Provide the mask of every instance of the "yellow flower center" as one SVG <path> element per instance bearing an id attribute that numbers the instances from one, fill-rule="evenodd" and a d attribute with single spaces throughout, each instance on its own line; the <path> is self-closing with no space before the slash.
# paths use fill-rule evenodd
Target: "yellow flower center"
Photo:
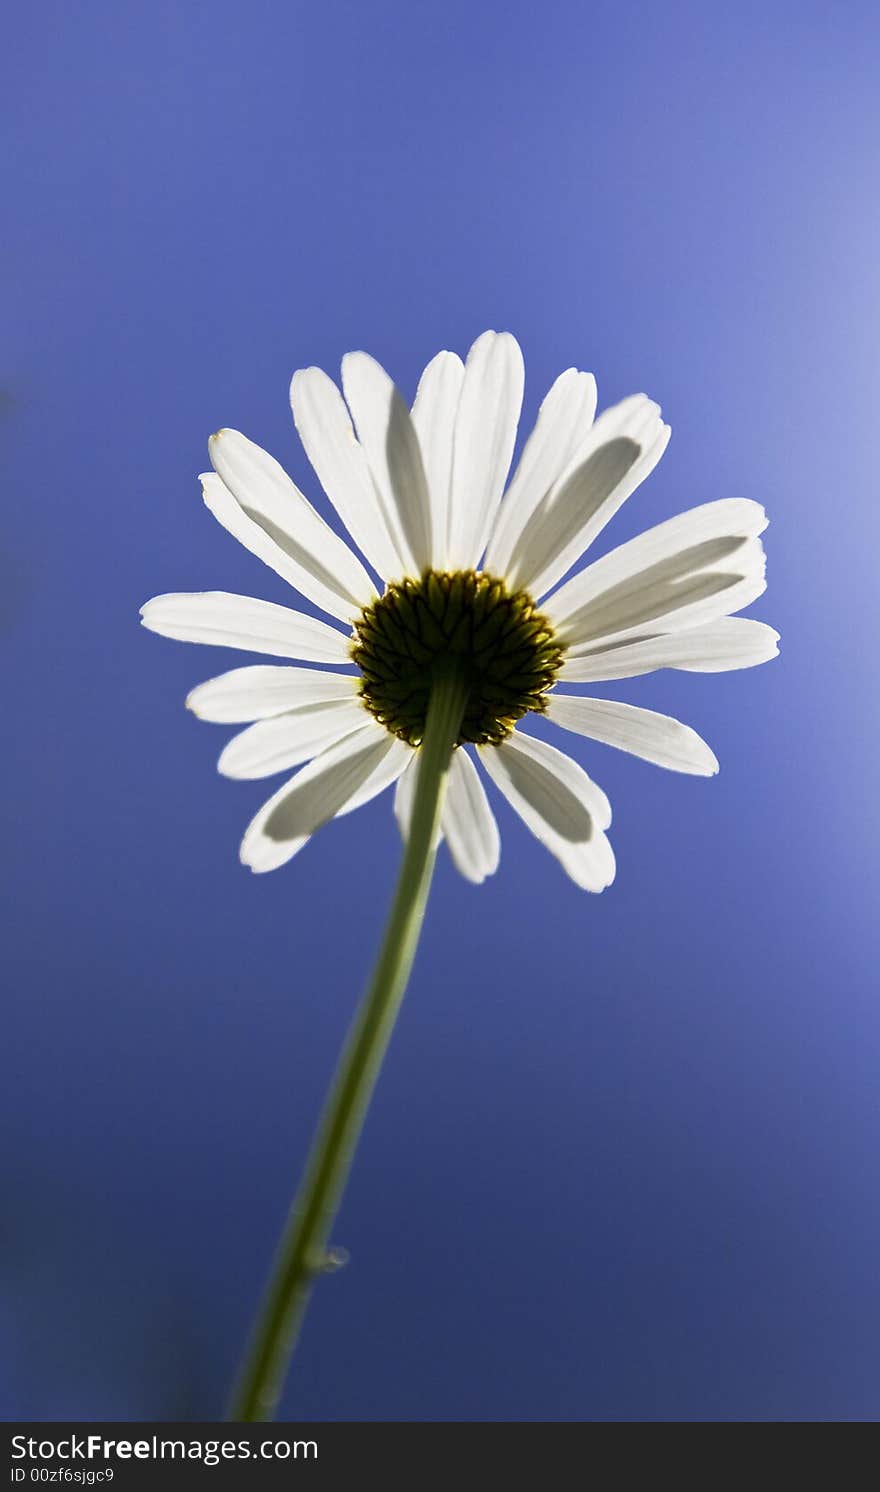
<path id="1" fill-rule="evenodd" d="M 498 744 L 512 731 L 517 720 L 530 711 L 543 712 L 564 655 L 549 622 L 525 591 L 510 591 L 502 580 L 480 571 L 441 572 L 428 569 L 420 579 L 391 584 L 380 598 L 364 609 L 354 625 L 352 656 L 362 673 L 361 692 L 364 703 L 378 721 L 392 733 L 415 747 L 422 741 L 434 669 L 452 665 L 462 670 L 471 687 L 457 743 Z"/>

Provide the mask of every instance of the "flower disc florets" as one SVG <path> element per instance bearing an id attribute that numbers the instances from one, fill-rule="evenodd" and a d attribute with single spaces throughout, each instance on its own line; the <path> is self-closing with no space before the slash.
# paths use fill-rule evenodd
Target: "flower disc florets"
<path id="1" fill-rule="evenodd" d="M 498 744 L 512 731 L 517 720 L 530 711 L 544 712 L 547 693 L 555 680 L 564 653 L 549 622 L 525 591 L 509 591 L 503 581 L 481 571 L 446 572 L 427 570 L 420 579 L 391 584 L 382 597 L 364 609 L 354 626 L 352 656 L 362 673 L 361 696 L 374 717 L 392 733 L 416 747 L 422 740 L 434 670 L 453 666 L 463 672 L 471 688 L 457 743 Z"/>

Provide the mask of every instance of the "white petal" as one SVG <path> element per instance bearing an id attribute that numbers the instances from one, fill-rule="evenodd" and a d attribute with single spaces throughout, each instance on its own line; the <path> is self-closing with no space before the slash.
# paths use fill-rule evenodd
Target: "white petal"
<path id="1" fill-rule="evenodd" d="M 186 705 L 200 719 L 217 723 L 241 723 L 270 718 L 300 707 L 353 698 L 358 692 L 359 679 L 356 675 L 328 673 L 322 670 L 270 665 L 253 665 L 231 670 L 196 687 L 187 696 Z"/>
<path id="2" fill-rule="evenodd" d="M 452 352 L 444 351 L 437 354 L 425 369 L 420 380 L 412 412 L 412 419 L 418 436 L 430 498 L 431 518 L 431 566 L 444 570 L 448 564 L 447 550 L 450 496 L 455 425 L 464 375 L 464 366 L 460 358 Z"/>
<path id="3" fill-rule="evenodd" d="M 412 750 L 410 761 L 398 779 L 394 799 L 394 811 L 402 838 L 406 841 L 408 837 L 416 786 L 419 758 L 418 751 Z M 435 848 L 443 838 L 442 827 L 438 822 L 435 834 Z"/>
<path id="4" fill-rule="evenodd" d="M 523 393 L 524 371 L 521 350 L 511 334 L 488 331 L 478 338 L 468 354 L 455 428 L 452 482 L 450 500 L 448 554 L 450 568 L 476 567 L 491 533 L 513 453 Z"/>
<path id="5" fill-rule="evenodd" d="M 602 413 L 557 482 L 523 526 L 506 573 L 512 586 L 525 588 L 538 599 L 557 583 L 590 545 L 630 495 L 655 467 L 669 440 L 669 427 L 661 423 L 659 406 L 639 394 Z"/>
<path id="6" fill-rule="evenodd" d="M 416 754 L 414 753 L 411 761 L 399 778 L 396 784 L 393 807 L 394 812 L 402 838 L 406 840 L 408 836 L 414 796 L 416 776 Z"/>
<path id="7" fill-rule="evenodd" d="M 500 854 L 500 838 L 497 825 L 475 766 L 464 749 L 460 748 L 453 752 L 442 810 L 441 821 L 451 855 L 458 870 L 469 881 L 478 884 L 497 870 Z"/>
<path id="8" fill-rule="evenodd" d="M 396 782 L 409 763 L 413 748 L 398 738 L 390 737 L 391 747 L 363 783 L 338 811 L 337 817 L 345 816 L 363 806 L 377 795 Z M 377 727 L 386 738 L 390 734 L 381 727 Z"/>
<path id="9" fill-rule="evenodd" d="M 361 446 L 366 455 L 388 528 L 394 539 L 408 575 L 418 576 L 430 565 L 431 543 L 431 519 L 429 499 L 419 443 L 408 407 L 388 375 L 377 361 L 364 352 L 352 352 L 343 357 L 342 368 L 343 389 Z"/>
<path id="10" fill-rule="evenodd" d="M 615 865 L 611 846 L 603 831 L 610 822 L 610 807 L 604 794 L 575 761 L 543 742 L 516 732 L 499 746 L 479 747 L 479 756 L 488 774 L 539 841 L 558 859 L 575 883 L 589 891 L 600 891 L 613 881 Z"/>
<path id="11" fill-rule="evenodd" d="M 554 693 L 548 697 L 547 712 L 549 718 L 564 728 L 636 755 L 659 766 L 695 775 L 710 776 L 718 771 L 717 759 L 705 741 L 689 727 L 666 715 L 620 702 Z"/>
<path id="12" fill-rule="evenodd" d="M 464 749 L 457 749 L 452 755 L 441 813 L 435 839 L 436 846 L 446 837 L 453 860 L 457 868 L 466 879 L 478 884 L 497 869 L 500 853 L 500 839 L 496 823 L 475 767 Z M 402 837 L 406 840 L 409 833 L 418 768 L 418 754 L 413 752 L 413 760 L 398 780 L 394 802 L 394 810 Z"/>
<path id="13" fill-rule="evenodd" d="M 209 451 L 216 473 L 201 476 L 206 506 L 237 539 L 322 610 L 347 622 L 375 597 L 376 591 L 365 569 L 347 544 L 326 524 L 275 459 L 235 430 L 224 429 L 210 438 Z"/>
<path id="14" fill-rule="evenodd" d="M 599 642 L 657 630 L 673 631 L 714 621 L 749 604 L 764 590 L 764 554 L 757 536 L 766 526 L 766 516 L 759 504 L 743 499 L 731 499 L 702 505 L 661 524 L 607 554 L 570 580 L 541 606 L 573 653 L 594 649 Z"/>
<path id="15" fill-rule="evenodd" d="M 597 400 L 596 382 L 592 374 L 580 372 L 572 368 L 565 371 L 557 378 L 540 406 L 535 424 L 501 504 L 494 532 L 490 538 L 486 558 L 486 568 L 496 575 L 506 576 L 524 525 L 563 473 L 592 426 Z"/>
<path id="16" fill-rule="evenodd" d="M 751 667 L 769 660 L 778 654 L 778 633 L 768 625 L 749 618 L 725 617 L 713 623 L 669 634 L 650 637 L 637 641 L 566 657 L 558 677 L 569 682 L 594 682 L 627 678 L 665 668 L 708 673 Z"/>
<path id="17" fill-rule="evenodd" d="M 402 557 L 389 530 L 364 452 L 356 439 L 346 405 L 336 384 L 320 368 L 309 368 L 295 372 L 291 385 L 290 398 L 295 423 L 307 455 L 326 493 L 356 544 L 373 568 L 383 579 L 396 578 L 405 572 Z"/>
<path id="18" fill-rule="evenodd" d="M 597 605 L 579 614 L 576 632 L 569 633 L 569 649 L 572 656 L 604 646 L 640 638 L 657 630 L 670 631 L 700 627 L 749 606 L 766 590 L 766 559 L 760 539 L 741 541 L 736 552 L 702 570 L 695 570 L 670 578 L 671 566 L 656 566 L 598 598 Z"/>
<path id="19" fill-rule="evenodd" d="M 193 593 L 172 593 L 153 598 L 141 608 L 143 626 L 160 635 L 178 640 L 215 645 L 319 663 L 346 664 L 351 663 L 349 638 L 326 623 L 274 603 L 220 591 Z"/>
<path id="20" fill-rule="evenodd" d="M 364 725 L 366 708 L 358 697 L 301 707 L 278 716 L 260 720 L 232 738 L 221 753 L 217 769 L 225 776 L 240 779 L 258 779 L 287 770 L 314 757 Z"/>
<path id="21" fill-rule="evenodd" d="M 407 764 L 410 748 L 370 720 L 365 726 L 317 757 L 286 783 L 264 804 L 247 829 L 240 850 L 241 861 L 257 873 L 276 868 L 290 859 L 303 847 L 314 832 L 328 821 L 366 803 L 394 781 Z"/>

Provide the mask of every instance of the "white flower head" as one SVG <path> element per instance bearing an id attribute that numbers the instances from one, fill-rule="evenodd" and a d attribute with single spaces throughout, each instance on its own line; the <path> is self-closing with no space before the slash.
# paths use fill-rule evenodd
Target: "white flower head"
<path id="1" fill-rule="evenodd" d="M 342 391 L 317 367 L 296 372 L 291 385 L 292 414 L 311 465 L 359 553 L 335 533 L 272 457 L 235 430 L 221 430 L 209 443 L 213 471 L 201 478 L 205 503 L 222 525 L 334 622 L 268 602 L 222 592 L 162 595 L 143 606 L 142 622 L 160 635 L 289 659 L 311 667 L 265 664 L 233 669 L 193 689 L 186 703 L 203 720 L 247 725 L 220 754 L 220 772 L 235 778 L 259 778 L 300 768 L 261 808 L 245 832 L 240 858 L 255 871 L 273 870 L 293 857 L 321 825 L 362 805 L 396 781 L 395 811 L 405 834 L 433 669 L 451 655 L 470 681 L 468 704 L 448 775 L 440 827 L 457 868 L 478 883 L 498 867 L 498 828 L 469 748 L 519 816 L 580 887 L 599 892 L 614 879 L 608 798 L 575 761 L 517 725 L 532 711 L 561 726 L 677 771 L 710 776 L 719 766 L 708 745 L 689 727 L 651 710 L 567 692 L 557 686 L 627 678 L 665 668 L 710 672 L 753 666 L 776 655 L 778 633 L 759 621 L 734 616 L 764 591 L 763 508 L 745 498 L 709 502 L 655 527 L 565 579 L 584 552 L 657 463 L 670 436 L 657 405 L 643 395 L 632 396 L 595 418 L 596 386 L 592 375 L 569 368 L 551 386 L 506 491 L 522 400 L 524 372 L 521 351 L 511 334 L 487 331 L 474 343 L 465 362 L 445 350 L 427 364 L 411 411 L 383 368 L 364 352 L 343 358 Z"/>

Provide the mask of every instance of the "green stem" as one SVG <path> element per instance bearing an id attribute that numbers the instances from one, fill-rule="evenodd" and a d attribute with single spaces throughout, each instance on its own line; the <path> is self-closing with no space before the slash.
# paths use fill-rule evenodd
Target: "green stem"
<path id="1" fill-rule="evenodd" d="M 459 674 L 435 675 L 419 758 L 410 826 L 398 883 L 376 967 L 348 1037 L 277 1256 L 270 1283 L 228 1416 L 241 1423 L 272 1419 L 315 1281 L 328 1264 L 327 1242 L 372 1093 L 408 981 L 422 924 L 436 856 L 436 837 L 446 776 L 467 700 L 467 686 Z"/>

